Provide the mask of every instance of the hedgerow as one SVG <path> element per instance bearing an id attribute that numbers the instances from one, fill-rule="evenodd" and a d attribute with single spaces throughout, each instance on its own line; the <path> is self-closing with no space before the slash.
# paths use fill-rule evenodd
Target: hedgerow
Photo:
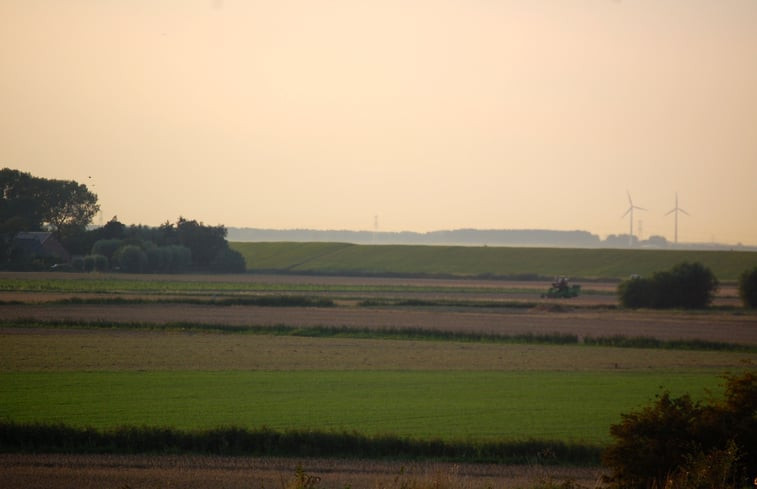
<path id="1" fill-rule="evenodd" d="M 477 442 L 415 439 L 391 435 L 368 436 L 353 432 L 326 432 L 306 430 L 276 431 L 265 427 L 253 430 L 236 427 L 223 427 L 201 431 L 185 431 L 172 428 L 125 426 L 109 430 L 73 427 L 60 424 L 49 424 L 0 422 L 0 452 L 53 453 L 110 453 L 123 454 L 146 453 L 195 453 L 219 455 L 277 456 L 286 457 L 323 457 L 387 459 L 426 459 L 468 462 L 488 462 L 522 464 L 537 462 L 548 464 L 561 463 L 592 466 L 599 463 L 601 449 L 596 445 L 537 440 Z"/>

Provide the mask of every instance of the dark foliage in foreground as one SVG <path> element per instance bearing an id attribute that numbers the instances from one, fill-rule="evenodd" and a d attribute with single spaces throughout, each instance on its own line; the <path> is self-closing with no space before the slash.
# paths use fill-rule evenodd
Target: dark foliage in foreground
<path id="1" fill-rule="evenodd" d="M 669 487 L 668 481 L 673 481 L 675 486 L 688 487 L 746 487 L 757 472 L 757 371 L 748 371 L 740 375 L 726 376 L 725 400 L 711 400 L 705 404 L 695 402 L 687 395 L 675 399 L 668 393 L 661 394 L 653 404 L 633 413 L 623 415 L 620 423 L 611 426 L 610 432 L 615 442 L 603 453 L 603 462 L 612 472 L 607 480 L 614 489 L 640 489 Z"/>
<path id="2" fill-rule="evenodd" d="M 266 428 L 251 430 L 234 427 L 219 428 L 205 431 L 182 431 L 169 428 L 139 427 L 126 426 L 104 431 L 88 428 L 77 428 L 64 425 L 10 423 L 3 421 L 0 425 L 0 451 L 34 453 L 116 453 L 121 454 L 144 453 L 199 453 L 203 454 L 296 457 L 322 457 L 392 459 L 428 459 L 466 462 L 527 463 L 555 463 L 579 465 L 595 465 L 599 463 L 600 450 L 597 446 L 544 441 L 492 442 L 478 442 L 410 439 L 391 435 L 367 436 L 358 433 L 294 430 L 281 432 Z"/>

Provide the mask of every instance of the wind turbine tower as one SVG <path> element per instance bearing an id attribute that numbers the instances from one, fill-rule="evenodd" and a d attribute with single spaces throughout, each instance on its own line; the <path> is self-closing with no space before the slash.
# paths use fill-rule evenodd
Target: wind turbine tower
<path id="1" fill-rule="evenodd" d="M 629 207 L 626 211 L 621 217 L 622 218 L 629 214 L 629 247 L 633 247 L 633 214 L 634 210 L 642 210 L 646 211 L 646 209 L 633 204 L 632 199 L 629 192 L 627 192 L 628 199 L 629 203 Z"/>
<path id="2" fill-rule="evenodd" d="M 676 191 L 675 198 L 675 207 L 671 210 L 665 214 L 667 216 L 674 212 L 674 244 L 678 245 L 678 217 L 679 211 L 686 215 L 690 215 L 683 209 L 679 208 L 678 203 L 678 196 Z"/>

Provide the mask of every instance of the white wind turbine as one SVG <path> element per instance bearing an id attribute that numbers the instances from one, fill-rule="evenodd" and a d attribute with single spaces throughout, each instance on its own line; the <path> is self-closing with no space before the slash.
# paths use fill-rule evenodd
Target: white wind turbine
<path id="1" fill-rule="evenodd" d="M 674 236 L 674 243 L 678 245 L 678 217 L 679 211 L 686 215 L 690 215 L 683 209 L 679 208 L 678 203 L 678 196 L 676 191 L 675 198 L 675 207 L 671 210 L 665 214 L 666 216 L 674 213 L 674 223 L 675 227 Z"/>
<path id="2" fill-rule="evenodd" d="M 627 190 L 627 194 L 629 203 L 629 207 L 626 211 L 621 217 L 621 218 L 629 215 L 630 226 L 629 233 L 629 247 L 632 247 L 633 243 L 633 213 L 635 209 L 642 210 L 646 211 L 646 209 L 638 206 L 635 206 L 632 201 L 630 194 Z"/>

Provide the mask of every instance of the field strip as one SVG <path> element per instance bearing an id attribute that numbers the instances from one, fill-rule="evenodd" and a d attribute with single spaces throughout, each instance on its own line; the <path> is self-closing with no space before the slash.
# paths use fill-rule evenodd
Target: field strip
<path id="1" fill-rule="evenodd" d="M 299 326 L 341 326 L 363 328 L 410 328 L 494 334 L 571 334 L 594 337 L 620 335 L 630 337 L 644 336 L 667 340 L 690 339 L 752 345 L 757 345 L 757 320 L 753 314 L 639 311 L 581 311 L 549 312 L 538 309 L 516 310 L 460 310 L 401 308 L 331 308 L 232 306 L 226 307 L 178 304 L 144 304 L 110 305 L 76 304 L 67 305 L 51 304 L 47 305 L 5 305 L 0 308 L 0 320 L 4 321 L 21 319 L 113 322 L 162 324 L 180 322 L 207 324 L 270 326 L 278 325 Z"/>
<path id="2" fill-rule="evenodd" d="M 757 353 L 670 350 L 568 345 L 499 344 L 442 341 L 421 341 L 227 334 L 119 329 L 0 328 L 0 372 L 23 371 L 219 370 L 300 370 L 309 369 L 332 370 L 537 370 L 548 371 L 625 370 L 646 371 L 656 369 L 674 370 L 707 369 L 722 371 L 738 367 L 746 361 L 757 363 Z"/>
<path id="3" fill-rule="evenodd" d="M 211 429 L 223 426 L 356 433 L 428 439 L 483 441 L 508 440 L 557 440 L 566 442 L 605 443 L 609 440 L 609 428 L 622 414 L 649 402 L 662 387 L 677 395 L 687 392 L 701 399 L 709 388 L 717 393 L 721 380 L 715 372 L 698 371 L 676 372 L 560 372 L 450 371 L 333 371 L 309 370 L 301 371 L 16 372 L 0 373 L 0 421 L 60 423 L 76 427 L 113 428 L 120 426 L 170 427 L 181 430 Z"/>
<path id="4" fill-rule="evenodd" d="M 179 487 L 187 489 L 218 487 L 221 480 L 225 489 L 278 488 L 294 479 L 296 468 L 301 467 L 306 474 L 320 478 L 321 487 L 391 488 L 412 487 L 458 487 L 462 488 L 529 487 L 541 480 L 570 480 L 591 488 L 601 475 L 601 469 L 532 465 L 470 464 L 404 461 L 400 462 L 359 460 L 195 456 L 115 455 L 54 455 L 0 454 L 0 487 L 55 487 L 59 489 L 79 489 L 83 487 L 143 487 L 145 481 L 160 481 L 159 487 Z"/>
<path id="5" fill-rule="evenodd" d="M 191 275 L 150 275 L 148 280 L 144 275 L 112 274 L 58 274 L 30 273 L 23 275 L 0 271 L 0 292 L 10 292 L 111 293 L 138 293 L 149 294 L 182 293 L 278 293 L 282 292 L 299 293 L 387 293 L 404 294 L 439 293 L 466 295 L 499 295 L 515 293 L 528 293 L 536 297 L 550 286 L 542 282 L 483 281 L 466 280 L 374 279 L 357 280 L 353 278 L 323 277 L 290 277 L 289 281 L 270 276 L 246 275 L 247 279 L 240 279 L 236 276 L 217 276 L 213 280 Z M 596 295 L 615 295 L 615 284 L 597 283 L 586 287 L 584 292 Z M 222 277 L 233 277 L 226 281 Z"/>

